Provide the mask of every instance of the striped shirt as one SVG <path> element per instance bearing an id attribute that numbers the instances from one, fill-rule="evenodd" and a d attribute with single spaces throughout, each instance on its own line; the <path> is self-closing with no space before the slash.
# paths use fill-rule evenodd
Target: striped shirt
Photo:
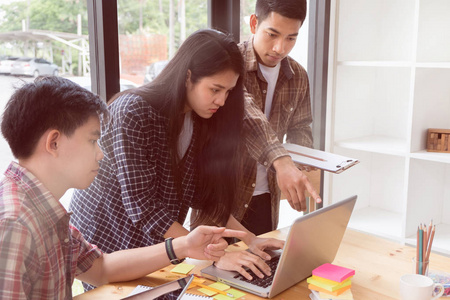
<path id="1" fill-rule="evenodd" d="M 286 135 L 286 141 L 308 147 L 312 147 L 312 134 L 311 127 L 312 119 L 308 76 L 304 68 L 288 56 L 281 61 L 281 67 L 275 89 L 269 120 L 270 125 L 265 126 L 263 121 L 265 117 L 264 112 L 264 105 L 268 84 L 258 67 L 258 63 L 253 46 L 253 36 L 248 41 L 241 43 L 239 47 L 244 58 L 246 71 L 245 86 L 247 91 L 246 96 L 246 114 L 244 126 L 247 135 L 246 139 L 247 151 L 244 155 L 244 176 L 241 188 L 242 197 L 233 214 L 237 220 L 241 221 L 252 198 L 256 181 L 256 161 L 268 168 L 268 179 L 272 202 L 272 229 L 276 229 L 278 223 L 280 191 L 277 184 L 274 171 L 271 167 L 274 160 L 280 157 L 288 155 L 280 143 Z"/>
<path id="2" fill-rule="evenodd" d="M 192 141 L 185 155 L 176 168 L 182 181 L 180 196 L 178 194 L 171 162 L 167 132 L 168 118 L 164 116 L 156 109 L 138 95 L 124 94 L 118 98 L 109 106 L 110 118 L 109 123 L 102 122 L 102 135 L 99 142 L 104 154 L 97 177 L 88 189 L 75 191 L 71 200 L 70 208 L 73 212 L 73 224 L 82 231 L 88 241 L 97 245 L 107 253 L 123 249 L 137 248 L 162 242 L 165 233 L 174 222 L 183 223 L 193 199 L 195 190 L 195 166 L 193 145 L 196 135 L 195 117 Z"/>
<path id="3" fill-rule="evenodd" d="M 71 287 L 75 276 L 85 272 L 91 267 L 95 259 L 102 255 L 99 249 L 86 241 L 77 229 L 69 224 L 70 216 L 64 208 L 40 182 L 34 175 L 13 161 L 6 171 L 0 186 L 0 299 L 72 299 Z"/>

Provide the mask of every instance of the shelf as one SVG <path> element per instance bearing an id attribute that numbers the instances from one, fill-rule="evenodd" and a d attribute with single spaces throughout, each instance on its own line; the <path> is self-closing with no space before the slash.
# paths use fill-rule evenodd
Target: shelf
<path id="1" fill-rule="evenodd" d="M 441 254 L 450 255 L 450 225 L 448 224 L 440 224 L 436 226 L 435 236 L 433 240 L 432 252 L 436 252 Z M 408 236 L 405 241 L 405 243 L 411 246 L 415 247 L 416 245 L 416 236 L 414 235 L 412 236 Z"/>
<path id="2" fill-rule="evenodd" d="M 358 0 L 343 0 L 337 1 L 338 19 L 339 25 L 336 27 L 338 39 L 344 41 L 336 44 L 336 51 L 339 60 L 408 60 L 412 58 L 412 50 L 414 43 L 414 31 L 413 31 L 415 19 L 415 1 L 406 0 L 388 1 Z"/>
<path id="3" fill-rule="evenodd" d="M 426 148 L 427 138 L 427 132 L 429 128 L 450 128 L 450 119 L 448 115 L 450 111 L 450 103 L 449 99 L 450 93 L 450 69 L 424 68 L 416 70 L 414 93 L 414 98 L 412 122 L 411 135 L 411 152 L 421 151 Z"/>
<path id="4" fill-rule="evenodd" d="M 411 153 L 410 157 L 412 158 L 430 161 L 436 162 L 449 163 L 450 165 L 450 153 L 429 152 L 425 151 L 427 150 L 422 150 L 417 152 Z"/>
<path id="5" fill-rule="evenodd" d="M 367 207 L 354 211 L 351 217 L 348 227 L 356 230 L 365 232 L 376 235 L 382 237 L 397 240 L 401 239 L 402 233 L 402 214 L 394 212 L 373 207 Z"/>
<path id="6" fill-rule="evenodd" d="M 359 67 L 357 66 L 364 67 L 412 67 L 414 64 L 410 61 L 377 61 L 373 60 L 375 61 L 341 61 L 337 62 L 338 67 L 339 66 L 354 66 Z"/>
<path id="7" fill-rule="evenodd" d="M 396 138 L 380 136 L 368 136 L 364 137 L 346 140 L 340 141 L 336 141 L 335 144 L 336 146 L 349 149 L 358 150 L 390 155 L 405 156 L 407 152 L 406 149 L 407 149 L 406 140 Z"/>
<path id="8" fill-rule="evenodd" d="M 422 0 L 419 3 L 418 25 L 417 38 L 417 61 L 450 61 L 450 53 L 448 50 L 450 47 L 450 32 L 448 29 L 450 26 L 450 1 L 444 0 L 436 0 L 432 1 Z"/>
<path id="9" fill-rule="evenodd" d="M 450 68 L 450 62 L 419 62 L 415 64 L 417 68 Z"/>
<path id="10" fill-rule="evenodd" d="M 325 176 L 324 195 L 331 199 L 339 199 L 352 194 L 358 194 L 357 205 L 349 225 L 350 228 L 402 242 L 416 243 L 410 236 L 415 233 L 418 223 L 432 219 L 438 224 L 433 250 L 450 255 L 450 153 L 426 152 L 428 128 L 450 129 L 450 50 L 450 17 L 450 0 L 398 0 L 384 1 L 362 0 L 331 1 L 332 18 L 330 24 L 330 69 L 328 73 L 327 125 L 326 149 L 335 153 L 359 159 L 361 164 L 342 174 Z"/>
<path id="11" fill-rule="evenodd" d="M 408 134 L 408 114 L 410 110 L 411 78 L 411 69 L 400 67 L 366 68 L 340 65 L 336 67 L 335 98 L 332 109 L 334 114 L 333 126 L 334 136 L 335 141 L 346 140 L 369 136 L 384 136 L 396 139 L 404 139 L 406 144 L 406 138 Z M 401 148 L 406 149 L 406 145 Z"/>
<path id="12" fill-rule="evenodd" d="M 450 69 L 450 62 L 445 61 L 439 62 L 423 62 L 401 61 L 378 61 L 374 60 L 372 61 L 366 60 L 368 61 L 339 61 L 335 64 L 338 66 L 343 66 L 366 67 L 401 67 L 410 68 L 414 67 L 419 68 L 430 68 L 434 69 L 437 68 Z"/>

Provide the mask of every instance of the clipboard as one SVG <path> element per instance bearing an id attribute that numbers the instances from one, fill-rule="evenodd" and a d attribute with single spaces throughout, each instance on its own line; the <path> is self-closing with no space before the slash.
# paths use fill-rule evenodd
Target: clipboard
<path id="1" fill-rule="evenodd" d="M 295 144 L 286 143 L 282 145 L 288 152 L 295 164 L 310 166 L 330 172 L 338 174 L 359 163 L 359 160 L 352 158 L 332 153 L 306 147 Z"/>

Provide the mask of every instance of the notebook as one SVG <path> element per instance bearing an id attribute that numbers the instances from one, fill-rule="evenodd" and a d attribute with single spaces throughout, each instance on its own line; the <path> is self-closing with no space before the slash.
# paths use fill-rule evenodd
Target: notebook
<path id="1" fill-rule="evenodd" d="M 272 260 L 268 264 L 273 264 L 272 277 L 264 277 L 271 281 L 267 283 L 254 283 L 247 280 L 237 272 L 221 270 L 212 265 L 201 270 L 203 276 L 212 280 L 221 282 L 247 292 L 255 294 L 261 297 L 271 298 L 297 283 L 312 275 L 312 270 L 325 263 L 331 263 L 335 257 L 346 229 L 356 201 L 357 196 L 353 196 L 300 217 L 294 221 L 290 228 L 283 250 L 271 251 Z M 251 273 L 254 278 L 259 281 L 257 276 Z"/>

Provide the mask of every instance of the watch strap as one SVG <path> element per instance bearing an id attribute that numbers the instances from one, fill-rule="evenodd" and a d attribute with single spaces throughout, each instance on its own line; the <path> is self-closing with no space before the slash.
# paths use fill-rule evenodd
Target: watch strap
<path id="1" fill-rule="evenodd" d="M 185 260 L 184 258 L 180 260 L 176 256 L 173 248 L 173 244 L 172 243 L 173 239 L 174 238 L 170 237 L 166 239 L 165 240 L 165 247 L 167 255 L 172 265 L 173 264 L 178 264 L 184 261 Z"/>

